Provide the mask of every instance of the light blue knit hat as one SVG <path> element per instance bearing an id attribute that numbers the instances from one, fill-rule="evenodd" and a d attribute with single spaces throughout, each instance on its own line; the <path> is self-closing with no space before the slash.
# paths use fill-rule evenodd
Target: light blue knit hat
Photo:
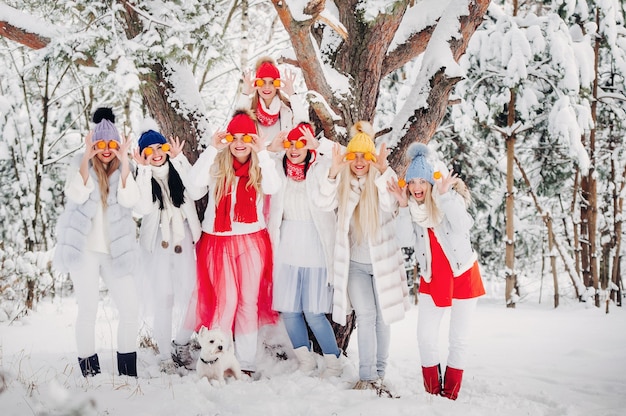
<path id="1" fill-rule="evenodd" d="M 406 152 L 406 158 L 411 161 L 406 172 L 405 179 L 407 183 L 416 178 L 420 178 L 427 181 L 432 185 L 436 184 L 433 176 L 434 174 L 434 170 L 432 162 L 429 160 L 430 156 L 430 149 L 425 144 L 416 142 L 410 145 Z"/>

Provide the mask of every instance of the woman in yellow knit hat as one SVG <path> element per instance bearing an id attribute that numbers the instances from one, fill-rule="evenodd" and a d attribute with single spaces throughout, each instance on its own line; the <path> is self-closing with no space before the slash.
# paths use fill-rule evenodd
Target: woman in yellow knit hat
<path id="1" fill-rule="evenodd" d="M 390 324 L 403 318 L 410 306 L 402 253 L 396 242 L 394 220 L 398 211 L 398 201 L 387 191 L 387 180 L 397 180 L 395 172 L 389 167 L 386 159 L 388 152 L 383 143 L 378 153 L 375 148 L 372 125 L 365 121 L 359 121 L 351 128 L 351 138 L 344 153 L 338 144 L 333 147 L 332 164 L 326 168 L 315 201 L 322 210 L 337 210 L 337 227 L 334 254 L 333 280 L 334 284 L 333 320 L 342 325 L 346 325 L 346 317 L 352 307 L 355 312 L 358 331 L 359 379 L 353 389 L 373 389 L 390 393 L 383 384 L 389 352 Z"/>

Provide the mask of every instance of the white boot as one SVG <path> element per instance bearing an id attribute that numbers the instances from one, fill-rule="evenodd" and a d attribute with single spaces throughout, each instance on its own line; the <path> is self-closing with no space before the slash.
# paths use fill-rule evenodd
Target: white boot
<path id="1" fill-rule="evenodd" d="M 324 358 L 325 368 L 321 375 L 322 378 L 337 377 L 341 376 L 342 372 L 343 363 L 341 358 L 342 358 L 341 352 L 339 357 L 337 357 L 333 354 L 324 354 Z"/>
<path id="2" fill-rule="evenodd" d="M 313 353 L 309 351 L 306 345 L 293 350 L 299 362 L 299 367 L 298 369 L 302 372 L 306 374 L 310 373 L 316 368 L 317 364 Z"/>

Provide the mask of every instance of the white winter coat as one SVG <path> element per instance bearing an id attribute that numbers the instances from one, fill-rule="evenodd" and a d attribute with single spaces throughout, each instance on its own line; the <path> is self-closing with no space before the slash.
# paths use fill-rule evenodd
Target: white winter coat
<path id="1" fill-rule="evenodd" d="M 458 277 L 471 268 L 478 258 L 471 245 L 470 234 L 474 221 L 467 211 L 465 201 L 455 190 L 450 190 L 444 194 L 437 197 L 437 206 L 444 215 L 441 223 L 432 229 L 451 266 L 454 277 Z M 430 282 L 432 274 L 431 265 L 431 257 L 428 253 L 426 245 L 429 240 L 425 237 L 428 230 L 411 220 L 409 207 L 401 208 L 398 220 L 398 239 L 403 247 L 414 246 L 416 259 L 419 263 L 420 273 L 426 282 Z"/>
<path id="2" fill-rule="evenodd" d="M 136 181 L 138 185 L 140 193 L 140 197 L 139 201 L 135 207 L 135 211 L 139 214 L 143 216 L 141 225 L 139 241 L 141 246 L 149 252 L 153 252 L 157 240 L 156 236 L 160 225 L 160 213 L 158 201 L 153 201 L 151 180 L 152 176 L 152 170 L 150 166 L 139 165 Z M 185 201 L 181 207 L 192 234 L 192 239 L 194 243 L 198 241 L 201 235 L 202 229 L 197 213 L 194 201 L 201 198 L 205 192 L 203 188 L 195 186 L 189 178 L 188 172 L 192 168 L 185 155 L 181 153 L 174 158 L 170 159 L 172 165 L 179 175 L 185 187 Z"/>
<path id="3" fill-rule="evenodd" d="M 313 222 L 318 233 L 323 247 L 325 258 L 329 284 L 332 284 L 333 271 L 333 254 L 335 238 L 336 220 L 336 216 L 334 211 L 325 211 L 320 209 L 313 201 L 314 196 L 319 188 L 320 174 L 328 173 L 320 165 L 317 160 L 309 167 L 305 181 L 306 192 L 308 199 L 307 201 L 309 206 Z M 277 259 L 280 254 L 276 248 L 279 247 L 280 237 L 280 228 L 282 221 L 284 211 L 285 191 L 287 179 L 282 164 L 282 156 L 285 154 L 281 152 L 280 157 L 275 157 L 276 169 L 281 181 L 281 187 L 279 191 L 271 197 L 270 204 L 270 211 L 268 228 L 274 249 L 274 257 Z"/>
<path id="4" fill-rule="evenodd" d="M 395 172 L 389 167 L 383 174 L 378 173 L 375 181 L 379 196 L 379 207 L 380 231 L 375 242 L 370 239 L 369 243 L 374 279 L 374 287 L 376 291 L 385 324 L 390 324 L 404 318 L 406 312 L 410 307 L 406 273 L 401 249 L 397 243 L 395 234 L 396 230 L 395 218 L 397 214 L 398 206 L 397 200 L 387 190 L 387 182 L 391 179 L 397 180 Z M 352 311 L 347 289 L 349 276 L 350 250 L 349 232 L 337 226 L 334 255 L 334 281 L 333 320 L 342 325 L 346 325 L 346 316 Z M 339 175 L 335 180 L 328 179 L 328 175 L 330 166 L 325 166 L 320 175 L 320 188 L 314 202 L 322 209 L 329 211 L 335 210 L 338 205 L 337 190 L 340 179 Z M 351 193 L 344 223 L 348 225 L 358 203 L 358 197 L 357 193 Z"/>

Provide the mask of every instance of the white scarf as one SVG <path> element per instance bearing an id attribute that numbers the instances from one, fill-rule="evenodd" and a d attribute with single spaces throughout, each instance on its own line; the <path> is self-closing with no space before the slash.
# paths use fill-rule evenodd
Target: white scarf
<path id="1" fill-rule="evenodd" d="M 409 198 L 408 204 L 412 220 L 419 225 L 424 228 L 425 252 L 426 263 L 424 266 L 424 270 L 420 271 L 422 276 L 426 282 L 430 282 L 432 274 L 431 273 L 431 255 L 430 240 L 428 230 L 431 227 L 436 235 L 435 227 L 441 223 L 443 219 L 442 215 L 438 210 L 439 214 L 434 218 L 432 218 L 426 208 L 425 204 L 418 204 L 414 198 Z M 433 187 L 433 201 L 436 205 L 438 199 L 437 195 Z"/>
<path id="2" fill-rule="evenodd" d="M 177 253 L 181 251 L 180 244 L 184 238 L 185 234 L 184 227 L 184 214 L 181 208 L 177 208 L 173 205 L 167 180 L 169 175 L 169 164 L 165 163 L 164 165 L 156 167 L 152 166 L 152 170 L 153 176 L 162 190 L 163 208 L 160 212 L 160 223 L 162 239 L 163 239 L 161 244 L 163 248 L 167 248 L 171 241 L 175 246 L 175 250 Z"/>

